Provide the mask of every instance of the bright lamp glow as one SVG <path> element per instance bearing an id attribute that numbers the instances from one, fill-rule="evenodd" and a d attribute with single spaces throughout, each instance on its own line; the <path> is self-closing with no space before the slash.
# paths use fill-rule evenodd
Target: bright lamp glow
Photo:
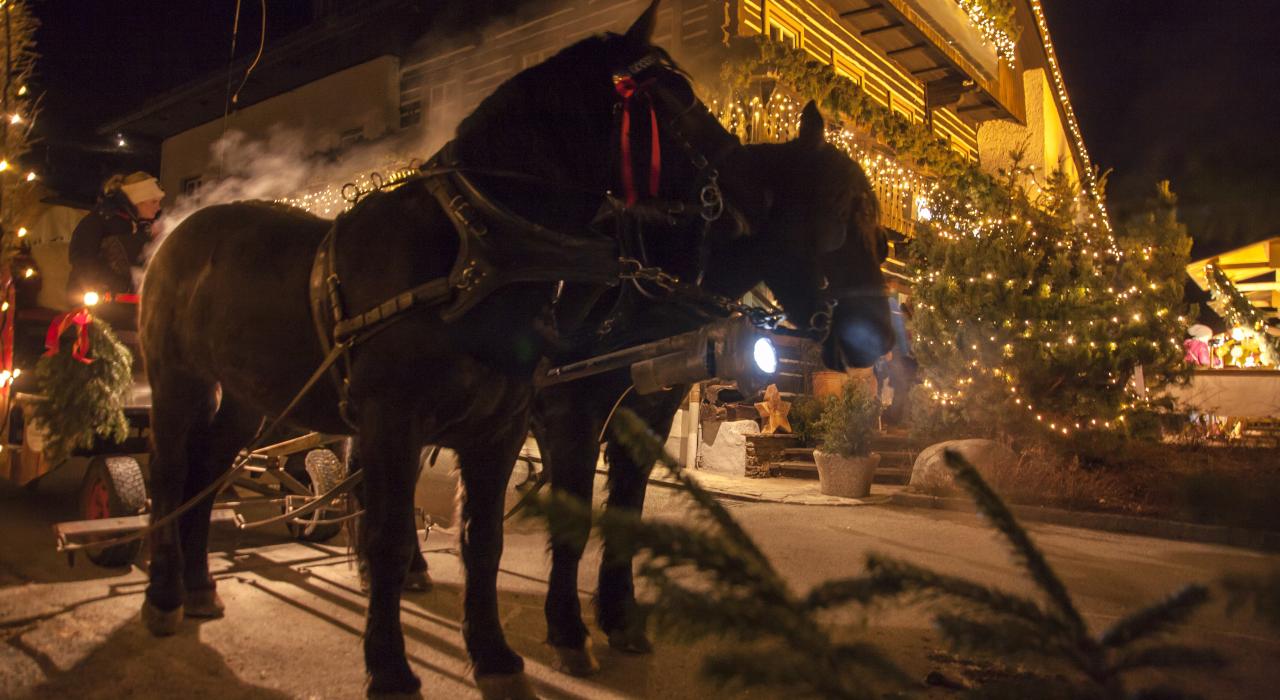
<path id="1" fill-rule="evenodd" d="M 777 368 L 777 355 L 775 347 L 769 339 L 765 338 L 758 338 L 753 347 L 753 357 L 756 365 L 759 370 L 767 374 L 772 374 L 776 372 Z"/>
<path id="2" fill-rule="evenodd" d="M 99 303 L 100 299 L 99 295 L 96 292 L 91 291 L 84 293 L 84 304 L 87 306 L 93 306 Z"/>

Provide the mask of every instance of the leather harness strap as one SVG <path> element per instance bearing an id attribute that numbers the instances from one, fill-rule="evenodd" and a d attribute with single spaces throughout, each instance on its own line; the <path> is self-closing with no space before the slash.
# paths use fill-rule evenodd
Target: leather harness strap
<path id="1" fill-rule="evenodd" d="M 525 219 L 484 194 L 467 175 L 464 168 L 453 162 L 453 143 L 447 144 L 424 168 L 419 181 L 436 200 L 458 235 L 458 251 L 448 276 L 432 279 L 394 296 L 359 314 L 348 316 L 336 264 L 337 238 L 349 214 L 338 217 L 317 248 L 310 275 L 309 292 L 313 319 L 322 349 L 327 355 L 337 342 L 348 345 L 343 360 L 345 371 L 331 365 L 329 373 L 339 397 L 343 418 L 351 425 L 348 398 L 351 349 L 372 332 L 412 309 L 434 309 L 443 321 L 453 323 L 503 285 L 521 282 L 573 282 L 612 286 L 632 270 L 620 258 L 616 242 L 600 235 L 568 236 Z"/>

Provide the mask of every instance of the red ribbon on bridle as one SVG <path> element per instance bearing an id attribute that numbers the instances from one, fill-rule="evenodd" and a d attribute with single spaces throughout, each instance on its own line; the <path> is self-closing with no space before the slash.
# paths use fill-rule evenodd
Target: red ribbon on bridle
<path id="1" fill-rule="evenodd" d="M 87 327 L 93 321 L 86 308 L 57 316 L 51 323 L 46 338 L 46 357 L 55 355 L 60 352 L 60 339 L 62 334 L 73 325 L 77 327 L 76 336 L 71 349 L 71 357 L 85 364 L 91 364 L 94 360 L 86 355 L 90 349 L 90 341 Z"/>
<path id="2" fill-rule="evenodd" d="M 621 164 L 621 173 L 627 206 L 633 206 L 639 198 L 634 179 L 631 144 L 630 119 L 633 98 L 639 95 L 644 96 L 650 118 L 651 132 L 651 148 L 649 164 L 648 196 L 657 196 L 661 174 L 661 154 L 658 119 L 652 101 L 643 91 L 649 83 L 639 84 L 630 76 L 616 76 L 614 80 L 615 89 L 622 100 L 622 118 L 620 134 Z"/>

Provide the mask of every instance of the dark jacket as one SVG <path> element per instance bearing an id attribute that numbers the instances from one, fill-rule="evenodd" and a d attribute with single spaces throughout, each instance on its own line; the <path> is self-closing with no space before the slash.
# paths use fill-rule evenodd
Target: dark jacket
<path id="1" fill-rule="evenodd" d="M 133 268 L 143 265 L 144 248 L 150 241 L 150 222 L 138 219 L 136 211 L 123 194 L 118 192 L 106 197 L 78 224 L 72 235 L 69 250 L 71 269 L 68 281 L 68 292 L 77 304 L 85 291 L 120 293 L 131 293 L 136 291 L 133 279 Z"/>

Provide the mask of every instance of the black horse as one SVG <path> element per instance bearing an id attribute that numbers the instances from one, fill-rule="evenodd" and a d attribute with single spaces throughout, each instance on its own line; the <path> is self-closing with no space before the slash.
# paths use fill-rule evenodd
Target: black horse
<path id="1" fill-rule="evenodd" d="M 824 364 L 833 369 L 869 366 L 892 347 L 892 334 L 880 265 L 887 252 L 887 242 L 878 221 L 878 205 L 868 180 L 857 164 L 824 141 L 822 118 L 811 103 L 803 112 L 799 137 L 794 143 L 750 145 L 735 155 L 735 167 L 760 175 L 766 198 L 776 203 L 765 226 L 748 237 L 721 242 L 709 257 L 703 286 L 708 292 L 737 299 L 759 281 L 765 281 L 800 329 L 832 334 L 823 347 Z M 533 415 L 534 430 L 552 487 L 590 502 L 601 434 L 616 402 L 638 413 L 659 435 L 666 435 L 689 386 L 681 386 L 646 396 L 629 393 L 631 378 L 625 369 L 543 389 L 536 394 Z M 556 651 L 561 670 L 583 676 L 598 670 L 577 596 L 578 568 L 586 538 L 552 539 L 552 566 L 546 606 L 549 642 Z M 643 654 L 651 649 L 635 599 L 630 557 L 606 539 L 596 595 L 597 621 L 614 649 Z M 626 292 L 621 307 L 610 299 L 617 330 L 604 337 L 594 350 L 602 352 L 691 330 L 704 321 L 701 310 L 672 298 L 656 304 Z M 651 464 L 636 464 L 626 449 L 610 440 L 606 447 L 609 481 L 607 508 L 641 511 Z M 840 242 L 790 234 L 814 225 L 803 218 L 814 214 L 814 207 L 833 201 L 847 201 L 847 236 Z M 684 274 L 692 273 L 688 260 L 662 260 L 663 266 Z M 830 319 L 815 303 L 837 301 Z"/>
<path id="2" fill-rule="evenodd" d="M 698 103 L 670 61 L 649 43 L 656 8 L 651 6 L 625 34 L 589 38 L 507 81 L 461 124 L 447 158 L 436 157 L 429 178 L 368 198 L 335 223 L 265 203 L 240 203 L 203 209 L 174 230 L 155 254 L 144 283 L 139 334 L 153 395 L 153 517 L 159 520 L 210 485 L 259 430 L 265 416 L 280 416 L 327 354 L 317 324 L 351 343 L 338 382 L 319 382 L 295 404 L 288 422 L 310 430 L 359 435 L 367 505 L 361 544 L 370 561 L 370 600 L 364 647 L 370 694 L 416 691 L 421 685 L 407 663 L 399 617 L 400 588 L 414 550 L 412 496 L 420 448 L 428 443 L 451 447 L 459 456 L 463 488 L 461 553 L 466 571 L 463 635 L 477 681 L 485 695 L 531 697 L 521 658 L 506 644 L 499 622 L 496 589 L 504 489 L 527 429 L 537 363 L 560 337 L 548 311 L 556 302 L 588 299 L 627 270 L 594 232 L 605 190 L 631 191 L 618 169 L 617 104 L 633 98 L 629 86 L 655 85 L 651 98 L 660 128 L 661 179 L 646 192 L 697 205 L 719 166 L 724 202 L 742 212 L 716 222 L 751 221 L 768 202 L 748 171 L 722 165 L 740 149 Z M 183 616 L 218 616 L 223 610 L 207 568 L 210 498 L 152 534 L 150 577 L 142 616 L 154 634 L 173 634 Z M 842 237 L 850 208 L 849 188 L 835 188 L 824 202 L 816 185 L 804 193 L 809 206 L 788 235 L 815 251 Z M 523 246 L 512 226 L 534 239 L 564 244 L 559 258 L 509 262 L 497 243 L 488 252 L 489 269 L 477 252 L 495 240 Z M 702 219 L 667 212 L 670 240 L 649 242 L 656 253 L 722 234 L 702 228 Z M 797 308 L 818 309 L 818 284 L 809 268 L 796 272 Z M 313 308 L 313 269 L 331 272 L 321 276 L 325 311 L 339 310 L 329 329 Z M 480 197 L 506 205 L 482 207 L 492 216 L 476 217 Z M 566 267 L 562 260 L 597 261 L 595 268 Z M 441 197 L 442 188 L 468 189 L 469 196 Z"/>

